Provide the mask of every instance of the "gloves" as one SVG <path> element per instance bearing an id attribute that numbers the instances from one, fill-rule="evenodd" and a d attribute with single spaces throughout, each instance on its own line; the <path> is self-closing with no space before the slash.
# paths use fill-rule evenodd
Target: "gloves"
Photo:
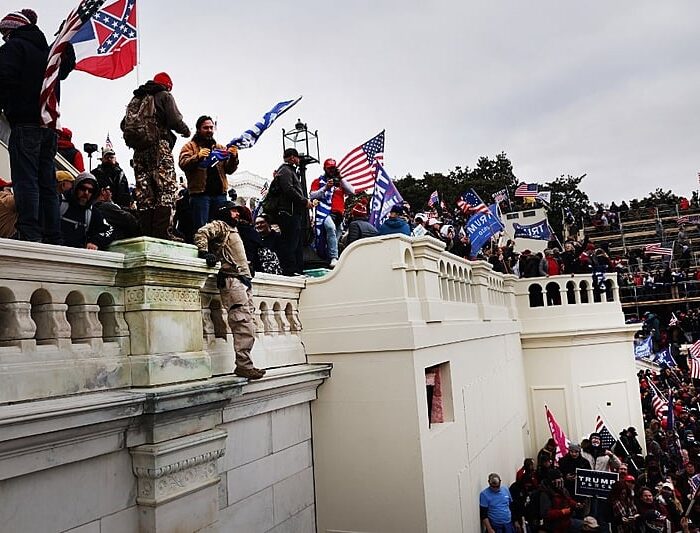
<path id="1" fill-rule="evenodd" d="M 238 153 L 238 148 L 235 146 L 231 146 L 227 148 L 227 152 L 233 156 L 237 157 Z"/>
<path id="2" fill-rule="evenodd" d="M 208 267 L 215 267 L 218 261 L 218 260 L 215 254 L 208 252 L 204 250 L 199 250 L 198 253 L 198 257 L 205 259 Z"/>
<path id="3" fill-rule="evenodd" d="M 210 155 L 211 151 L 210 149 L 206 148 L 200 148 L 199 152 L 198 153 L 198 158 L 201 160 L 205 159 Z"/>

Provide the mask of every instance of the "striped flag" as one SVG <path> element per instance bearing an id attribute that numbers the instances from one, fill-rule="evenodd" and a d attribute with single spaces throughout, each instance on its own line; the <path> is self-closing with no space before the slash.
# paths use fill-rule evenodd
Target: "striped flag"
<path id="1" fill-rule="evenodd" d="M 82 0 L 78 6 L 65 19 L 57 36 L 49 51 L 47 66 L 40 94 L 40 111 L 42 124 L 47 127 L 58 129 L 58 119 L 60 115 L 58 99 L 56 93 L 56 89 L 59 79 L 62 56 L 69 45 L 70 41 L 85 23 L 88 23 L 104 3 L 106 0 Z"/>
<path id="2" fill-rule="evenodd" d="M 665 401 L 654 387 L 651 388 L 653 396 L 652 401 L 652 408 L 657 418 L 659 419 L 663 418 L 664 411 L 667 407 L 667 401 Z"/>
<path id="3" fill-rule="evenodd" d="M 677 219 L 677 223 L 678 225 L 685 224 L 700 224 L 700 215 L 696 214 L 692 214 L 694 215 L 683 215 L 678 217 Z"/>
<path id="4" fill-rule="evenodd" d="M 338 165 L 338 169 L 342 177 L 346 179 L 354 188 L 357 194 L 373 187 L 375 182 L 376 170 L 376 163 L 383 164 L 383 157 L 385 137 L 385 131 L 383 131 L 363 144 L 353 149 L 342 159 Z"/>
<path id="5" fill-rule="evenodd" d="M 672 326 L 674 326 L 678 324 L 678 320 L 674 313 L 672 311 L 672 317 L 669 322 L 669 327 Z"/>
<path id="6" fill-rule="evenodd" d="M 509 198 L 507 189 L 502 189 L 492 195 L 493 200 L 497 203 L 504 202 L 502 201 L 507 201 Z"/>
<path id="7" fill-rule="evenodd" d="M 689 352 L 691 356 L 691 357 L 700 359 L 700 340 L 698 340 L 689 348 Z"/>
<path id="8" fill-rule="evenodd" d="M 428 207 L 432 207 L 439 203 L 439 195 L 437 189 L 430 194 L 430 196 L 428 202 Z"/>
<path id="9" fill-rule="evenodd" d="M 694 343 L 689 349 L 690 363 L 691 378 L 696 379 L 700 379 L 700 340 Z"/>
<path id="10" fill-rule="evenodd" d="M 257 202 L 255 207 L 253 211 L 253 220 L 255 220 L 259 214 L 262 207 L 262 203 L 266 196 L 269 189 L 269 185 L 267 181 L 266 181 L 260 191 L 260 198 Z"/>
<path id="11" fill-rule="evenodd" d="M 106 139 L 104 147 L 105 150 L 114 150 L 110 137 L 108 132 Z"/>
<path id="12" fill-rule="evenodd" d="M 568 453 L 568 448 L 570 444 L 570 440 L 567 438 L 562 429 L 556 421 L 553 415 L 546 404 L 545 406 L 546 416 L 549 429 L 552 436 L 557 445 L 556 457 L 557 461 L 562 457 Z"/>
<path id="13" fill-rule="evenodd" d="M 647 254 L 666 255 L 673 256 L 673 247 L 665 247 L 661 246 L 661 243 L 653 243 L 645 245 L 644 249 L 644 253 Z"/>
<path id="14" fill-rule="evenodd" d="M 700 172 L 697 173 L 698 179 L 699 184 L 700 182 Z"/>
<path id="15" fill-rule="evenodd" d="M 538 184 L 530 184 L 524 183 L 519 185 L 515 191 L 515 196 L 517 197 L 536 198 L 538 195 Z"/>
<path id="16" fill-rule="evenodd" d="M 269 111 L 265 113 L 261 121 L 256 123 L 251 129 L 247 130 L 238 137 L 233 139 L 228 143 L 227 147 L 235 146 L 239 149 L 251 148 L 256 143 L 259 138 L 272 124 L 279 117 L 290 109 L 300 101 L 302 97 L 301 96 L 295 99 L 279 102 Z"/>
<path id="17" fill-rule="evenodd" d="M 601 438 L 601 443 L 603 448 L 611 450 L 617 439 L 613 436 L 613 432 L 608 428 L 600 414 L 596 415 L 595 428 L 595 432 L 599 434 Z"/>
<path id="18" fill-rule="evenodd" d="M 488 207 L 484 203 L 473 189 L 470 190 L 462 194 L 456 203 L 458 208 L 466 215 L 470 215 L 476 213 L 489 214 L 490 212 Z"/>

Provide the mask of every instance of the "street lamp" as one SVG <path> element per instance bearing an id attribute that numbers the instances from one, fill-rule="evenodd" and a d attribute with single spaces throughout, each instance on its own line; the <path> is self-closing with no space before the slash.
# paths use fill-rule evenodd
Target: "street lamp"
<path id="1" fill-rule="evenodd" d="M 309 164 L 320 163 L 318 134 L 317 130 L 312 132 L 308 128 L 307 124 L 298 119 L 294 129 L 289 131 L 282 129 L 283 139 L 283 150 L 290 148 L 295 148 L 299 154 L 300 161 L 299 166 L 299 174 L 304 196 L 308 197 L 308 190 L 306 178 L 306 169 Z M 305 269 L 313 269 L 328 265 L 320 258 L 311 247 L 314 237 L 313 224 L 311 224 L 308 216 L 302 217 L 302 235 L 304 235 L 304 248 L 303 252 Z"/>
<path id="2" fill-rule="evenodd" d="M 307 194 L 306 169 L 308 165 L 320 162 L 319 155 L 319 149 L 318 132 L 309 130 L 307 124 L 298 119 L 294 130 L 288 131 L 282 129 L 283 137 L 283 150 L 289 148 L 295 148 L 300 155 L 299 173 L 305 195 Z"/>

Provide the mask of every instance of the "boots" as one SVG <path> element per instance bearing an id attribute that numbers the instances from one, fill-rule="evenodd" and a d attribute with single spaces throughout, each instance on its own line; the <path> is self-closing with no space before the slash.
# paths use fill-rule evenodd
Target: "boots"
<path id="1" fill-rule="evenodd" d="M 240 377 L 243 377 L 252 380 L 261 379 L 267 372 L 263 369 L 259 369 L 254 367 L 250 368 L 236 367 L 234 374 Z"/>

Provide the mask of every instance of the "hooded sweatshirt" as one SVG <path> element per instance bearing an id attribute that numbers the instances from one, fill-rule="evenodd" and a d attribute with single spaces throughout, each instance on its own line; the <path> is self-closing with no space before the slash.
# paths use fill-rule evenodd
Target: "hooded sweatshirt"
<path id="1" fill-rule="evenodd" d="M 379 235 L 402 234 L 410 236 L 411 232 L 410 227 L 406 221 L 401 218 L 397 217 L 398 218 L 387 218 L 382 224 L 379 229 Z"/>
<path id="2" fill-rule="evenodd" d="M 77 248 L 85 248 L 88 243 L 94 244 L 100 249 L 106 249 L 114 238 L 112 229 L 105 221 L 102 215 L 97 209 L 93 209 L 93 204 L 98 195 L 98 182 L 90 173 L 82 173 L 76 179 L 73 188 L 62 195 L 60 204 L 61 226 L 61 232 L 64 245 Z M 95 189 L 89 201 L 85 206 L 81 206 L 77 199 L 77 189 L 84 183 L 91 183 Z"/>

